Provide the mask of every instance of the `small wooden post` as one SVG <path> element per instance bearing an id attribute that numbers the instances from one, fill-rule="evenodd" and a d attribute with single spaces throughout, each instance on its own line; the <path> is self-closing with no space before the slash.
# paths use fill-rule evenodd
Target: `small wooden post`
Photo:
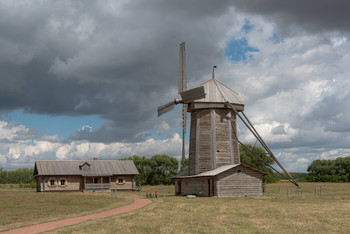
<path id="1" fill-rule="evenodd" d="M 287 188 L 287 197 L 289 197 L 289 188 Z"/>
<path id="2" fill-rule="evenodd" d="M 322 195 L 322 184 L 320 187 L 320 195 Z"/>
<path id="3" fill-rule="evenodd" d="M 279 186 L 278 189 L 279 194 L 281 194 L 281 190 Z"/>
<path id="4" fill-rule="evenodd" d="M 315 185 L 315 193 L 317 196 L 317 185 Z"/>
<path id="5" fill-rule="evenodd" d="M 140 186 L 139 192 L 139 196 L 141 196 L 141 192 L 142 188 Z"/>
<path id="6" fill-rule="evenodd" d="M 163 198 L 165 198 L 165 188 L 163 188 Z"/>

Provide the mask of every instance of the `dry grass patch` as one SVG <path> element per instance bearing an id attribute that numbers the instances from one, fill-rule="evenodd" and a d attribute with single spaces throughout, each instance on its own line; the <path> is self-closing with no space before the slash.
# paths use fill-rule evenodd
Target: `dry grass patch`
<path id="1" fill-rule="evenodd" d="M 24 226 L 72 217 L 84 215 L 98 212 L 126 205 L 134 202 L 130 199 L 118 198 L 119 199 L 111 198 L 109 194 L 99 194 L 92 196 L 67 192 L 38 193 L 33 189 L 25 189 L 13 188 L 11 189 L 0 189 L 0 231 L 2 231 Z"/>
<path id="2" fill-rule="evenodd" d="M 323 184 L 323 195 L 314 195 L 314 183 L 304 183 L 303 188 L 303 198 L 298 198 L 293 185 L 283 184 L 266 185 L 266 196 L 257 197 L 223 198 L 202 198 L 188 199 L 184 197 L 171 196 L 152 199 L 153 203 L 139 210 L 99 220 L 88 221 L 81 224 L 55 230 L 59 233 L 92 233 L 91 229 L 95 233 L 216 233 L 315 233 L 350 233 L 350 188 L 350 184 Z M 162 191 L 162 187 L 145 187 L 143 192 L 157 189 Z M 290 197 L 286 196 L 285 190 L 289 185 Z M 166 190 L 173 193 L 173 187 L 165 186 Z M 281 194 L 277 194 L 279 186 L 283 186 Z"/>

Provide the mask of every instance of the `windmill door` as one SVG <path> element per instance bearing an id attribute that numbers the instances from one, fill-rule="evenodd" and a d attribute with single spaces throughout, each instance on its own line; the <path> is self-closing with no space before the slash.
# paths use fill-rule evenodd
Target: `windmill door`
<path id="1" fill-rule="evenodd" d="M 178 180 L 174 183 L 177 183 L 175 185 L 176 191 L 176 195 L 181 195 L 181 180 Z"/>
<path id="2" fill-rule="evenodd" d="M 208 179 L 208 186 L 207 184 L 208 192 L 208 196 L 214 196 L 214 188 L 213 179 Z"/>

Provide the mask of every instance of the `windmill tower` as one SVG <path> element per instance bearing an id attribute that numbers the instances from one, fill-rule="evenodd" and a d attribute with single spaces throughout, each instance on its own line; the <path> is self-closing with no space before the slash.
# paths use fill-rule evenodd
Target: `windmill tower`
<path id="1" fill-rule="evenodd" d="M 176 194 L 182 195 L 195 194 L 201 196 L 229 196 L 262 195 L 262 178 L 266 173 L 240 163 L 239 147 L 238 144 L 242 144 L 238 139 L 236 118 L 239 117 L 285 173 L 290 177 L 290 181 L 298 186 L 294 180 L 282 166 L 266 145 L 244 114 L 244 104 L 238 93 L 237 93 L 215 79 L 214 74 L 214 65 L 211 79 L 195 88 L 187 90 L 186 77 L 185 52 L 185 43 L 180 43 L 180 50 L 178 86 L 178 92 L 182 98 L 181 100 L 175 99 L 171 102 L 158 108 L 158 116 L 173 110 L 176 104 L 183 104 L 182 114 L 183 120 L 182 157 L 182 163 L 185 159 L 185 140 L 187 112 L 190 112 L 191 116 L 189 151 L 189 166 L 188 171 L 173 177 L 176 187 Z"/>

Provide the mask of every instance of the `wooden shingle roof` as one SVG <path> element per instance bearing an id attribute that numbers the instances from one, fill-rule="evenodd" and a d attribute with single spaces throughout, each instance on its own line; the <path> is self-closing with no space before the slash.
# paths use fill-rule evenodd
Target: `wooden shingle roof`
<path id="1" fill-rule="evenodd" d="M 223 103 L 228 101 L 229 102 L 233 104 L 244 105 L 244 104 L 238 93 L 232 90 L 226 86 L 215 79 L 212 79 L 204 83 L 198 87 L 203 86 L 206 94 L 205 98 L 199 99 L 194 102 L 218 103 Z"/>
<path id="2" fill-rule="evenodd" d="M 114 160 L 97 160 L 93 161 L 35 161 L 34 174 L 37 175 L 71 175 L 94 176 L 100 176 L 123 175 L 134 175 L 139 174 L 135 165 L 131 160 L 120 161 Z"/>

